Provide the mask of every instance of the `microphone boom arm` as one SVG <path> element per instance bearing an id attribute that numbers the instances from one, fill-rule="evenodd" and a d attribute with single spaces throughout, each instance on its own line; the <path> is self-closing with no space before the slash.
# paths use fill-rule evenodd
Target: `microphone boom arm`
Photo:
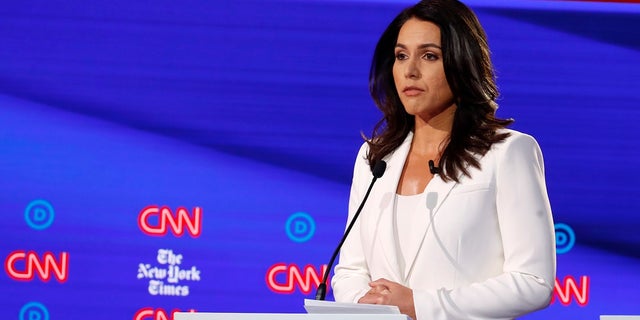
<path id="1" fill-rule="evenodd" d="M 340 242 L 334 252 L 325 272 L 316 292 L 315 300 L 325 300 L 327 288 L 327 280 L 332 267 L 335 260 L 342 246 L 350 232 L 362 210 L 371 191 L 375 182 L 376 182 L 378 178 L 382 176 L 386 168 L 386 164 L 384 161 L 380 161 L 375 165 L 374 172 L 374 176 L 362 201 L 349 225 L 344 233 L 342 238 Z"/>

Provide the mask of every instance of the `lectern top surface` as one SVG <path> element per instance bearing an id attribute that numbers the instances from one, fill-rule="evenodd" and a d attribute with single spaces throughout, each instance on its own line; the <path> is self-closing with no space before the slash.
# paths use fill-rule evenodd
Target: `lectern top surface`
<path id="1" fill-rule="evenodd" d="M 410 320 L 406 315 L 392 314 L 295 314 L 257 313 L 209 313 L 205 312 L 191 313 L 185 313 L 183 312 L 174 314 L 174 320 L 328 320 L 326 319 L 335 320 Z"/>

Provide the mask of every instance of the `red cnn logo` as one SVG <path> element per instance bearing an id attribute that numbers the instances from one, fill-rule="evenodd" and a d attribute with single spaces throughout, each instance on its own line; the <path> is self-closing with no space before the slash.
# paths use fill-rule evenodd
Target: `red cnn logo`
<path id="1" fill-rule="evenodd" d="M 562 283 L 557 279 L 555 280 L 554 295 L 551 303 L 554 303 L 557 297 L 562 305 L 567 306 L 575 299 L 578 305 L 582 307 L 587 305 L 589 301 L 589 295 L 590 279 L 587 275 L 580 276 L 580 285 L 578 285 L 576 279 L 572 276 L 565 277 Z"/>
<path id="2" fill-rule="evenodd" d="M 324 273 L 327 269 L 327 265 L 322 265 L 320 273 L 311 265 L 306 265 L 302 271 L 297 264 L 292 264 L 288 266 L 284 263 L 277 263 L 268 269 L 266 277 L 266 281 L 269 288 L 276 293 L 282 293 L 289 294 L 293 293 L 296 284 L 305 295 L 311 293 L 312 289 L 317 288 L 321 281 Z M 284 282 L 278 280 L 283 280 L 284 277 Z"/>
<path id="3" fill-rule="evenodd" d="M 161 308 L 155 309 L 148 307 L 138 310 L 134 316 L 134 320 L 172 320 L 176 312 L 181 312 L 177 309 L 173 309 L 169 315 L 165 310 Z M 193 309 L 188 312 L 196 312 Z"/>
<path id="4" fill-rule="evenodd" d="M 176 211 L 175 217 L 168 207 L 164 206 L 148 206 L 140 211 L 138 218 L 138 224 L 140 229 L 147 235 L 162 236 L 167 235 L 169 227 L 174 235 L 180 237 L 183 235 L 186 228 L 191 237 L 195 238 L 200 236 L 202 229 L 202 209 L 199 207 L 195 207 L 191 216 L 186 208 L 180 206 Z M 151 218 L 158 223 L 151 223 Z"/>
<path id="5" fill-rule="evenodd" d="M 69 255 L 66 251 L 61 253 L 57 262 L 55 256 L 52 252 L 45 252 L 41 260 L 36 253 L 32 251 L 16 250 L 8 255 L 4 263 L 5 270 L 9 277 L 15 280 L 24 281 L 30 281 L 34 279 L 36 271 L 42 281 L 49 281 L 54 276 L 58 282 L 63 283 L 68 279 Z"/>

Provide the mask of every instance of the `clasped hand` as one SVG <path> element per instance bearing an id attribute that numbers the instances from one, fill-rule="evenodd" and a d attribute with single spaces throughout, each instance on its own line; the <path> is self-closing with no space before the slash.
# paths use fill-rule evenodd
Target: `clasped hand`
<path id="1" fill-rule="evenodd" d="M 413 298 L 413 293 L 411 289 L 395 282 L 383 278 L 368 283 L 371 288 L 363 297 L 358 300 L 358 303 L 362 303 L 388 305 L 393 305 L 398 306 L 400 312 L 409 316 L 413 319 L 416 319 L 415 314 L 415 310 Z"/>

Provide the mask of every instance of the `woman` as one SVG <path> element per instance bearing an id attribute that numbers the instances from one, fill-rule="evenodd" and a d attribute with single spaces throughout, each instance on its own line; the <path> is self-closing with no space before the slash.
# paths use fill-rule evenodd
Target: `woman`
<path id="1" fill-rule="evenodd" d="M 416 320 L 459 319 L 510 319 L 543 308 L 549 304 L 555 280 L 555 255 L 554 228 L 544 178 L 542 154 L 536 141 L 530 136 L 504 128 L 513 121 L 495 118 L 497 92 L 485 34 L 473 12 L 463 4 L 454 0 L 435 0 L 422 2 L 401 12 L 391 23 L 381 37 L 375 51 L 370 74 L 371 95 L 384 116 L 358 153 L 350 196 L 349 221 L 352 219 L 371 178 L 371 167 L 381 159 L 387 162 L 387 172 L 379 179 L 344 245 L 332 282 L 336 301 L 397 305 L 401 312 Z"/>

